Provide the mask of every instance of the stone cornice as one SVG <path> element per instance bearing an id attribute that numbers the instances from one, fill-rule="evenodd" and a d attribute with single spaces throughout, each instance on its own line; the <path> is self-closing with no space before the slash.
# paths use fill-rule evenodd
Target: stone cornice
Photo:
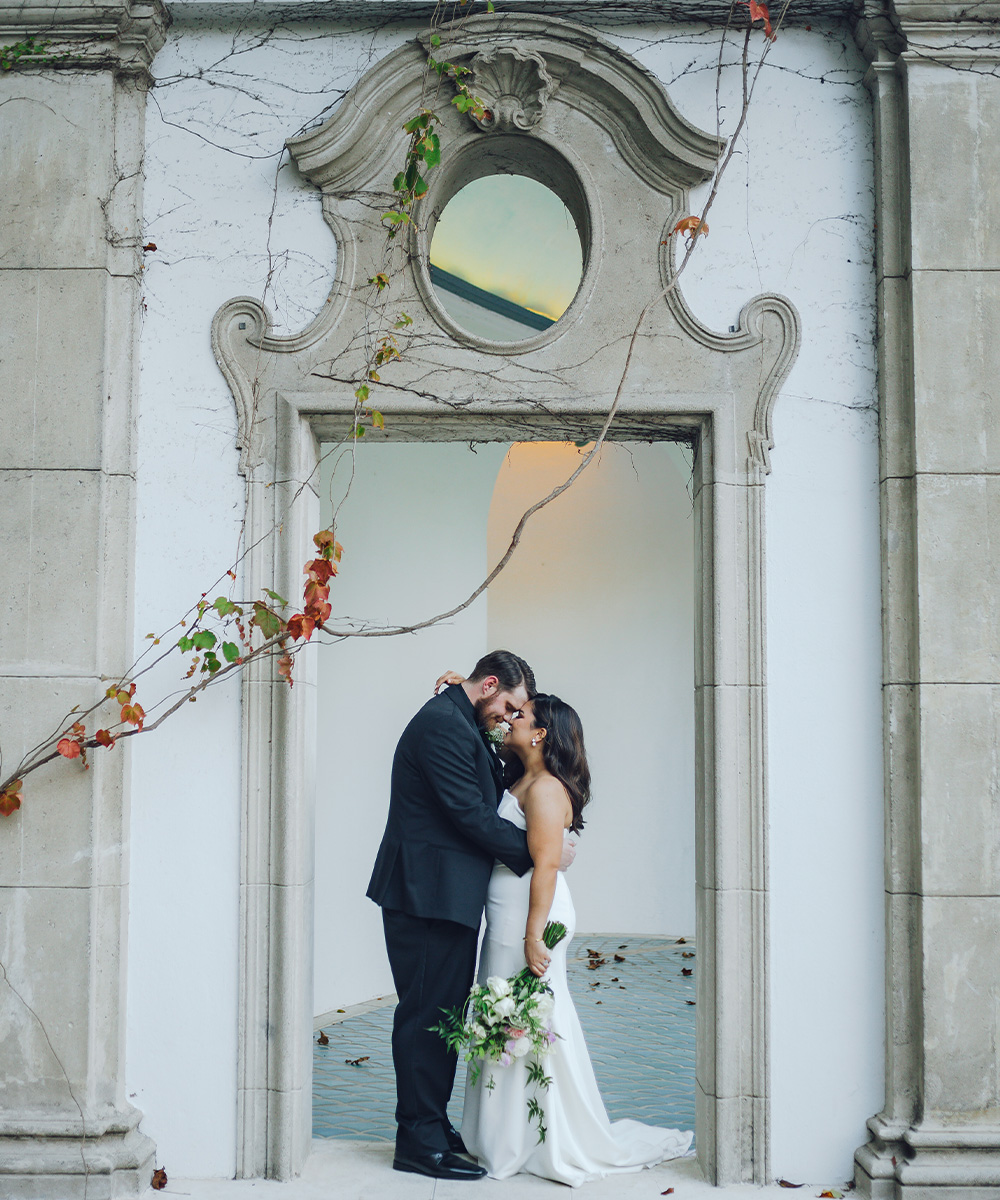
<path id="1" fill-rule="evenodd" d="M 992 68 L 1000 59 L 1000 2 L 964 4 L 937 2 L 907 2 L 903 0 L 866 0 L 858 13 L 854 29 L 855 40 L 862 54 L 869 62 L 890 61 L 901 57 L 909 64 L 925 62 L 968 69 L 978 64 Z"/>
<path id="2" fill-rule="evenodd" d="M 146 78 L 153 57 L 164 43 L 171 18 L 162 0 L 126 0 L 120 3 L 24 4 L 11 0 L 0 0 L 0 41 L 9 44 L 29 38 L 44 46 L 44 54 L 26 55 L 19 60 L 16 70 L 61 69 L 113 69 Z"/>

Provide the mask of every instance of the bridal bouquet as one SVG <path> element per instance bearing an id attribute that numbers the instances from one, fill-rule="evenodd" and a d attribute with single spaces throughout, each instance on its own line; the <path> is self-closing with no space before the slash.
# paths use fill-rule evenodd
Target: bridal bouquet
<path id="1" fill-rule="evenodd" d="M 486 1061 L 508 1067 L 517 1060 L 531 1058 L 526 1064 L 529 1083 L 546 1089 L 551 1081 L 545 1073 L 540 1060 L 552 1051 L 556 1038 L 549 1026 L 553 1005 L 552 989 L 526 967 L 508 979 L 491 975 L 484 985 L 474 985 L 463 1009 L 444 1013 L 444 1019 L 432 1028 L 472 1066 L 470 1082 L 474 1087 Z M 548 922 L 541 938 L 550 950 L 566 937 L 566 926 L 556 922 Z M 538 1099 L 530 1096 L 527 1101 L 529 1118 L 538 1124 L 540 1142 L 545 1141 L 545 1128 Z M 494 1086 L 492 1075 L 484 1086 L 490 1091 Z"/>

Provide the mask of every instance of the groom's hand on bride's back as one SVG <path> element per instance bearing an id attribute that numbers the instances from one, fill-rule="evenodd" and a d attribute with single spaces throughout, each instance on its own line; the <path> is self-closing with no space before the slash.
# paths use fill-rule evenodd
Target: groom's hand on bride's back
<path id="1" fill-rule="evenodd" d="M 448 670 L 438 678 L 434 686 L 434 695 L 437 695 L 443 686 L 459 684 L 465 682 L 465 677 L 456 672 Z"/>
<path id="2" fill-rule="evenodd" d="M 571 866 L 575 859 L 577 848 L 577 841 L 573 836 L 565 838 L 559 866 L 559 871 L 565 871 Z"/>

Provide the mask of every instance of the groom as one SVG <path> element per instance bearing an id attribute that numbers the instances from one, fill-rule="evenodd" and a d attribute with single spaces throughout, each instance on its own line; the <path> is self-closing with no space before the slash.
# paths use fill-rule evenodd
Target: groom
<path id="1" fill-rule="evenodd" d="M 398 743 L 393 761 L 388 821 L 366 895 L 382 907 L 385 941 L 398 1001 L 394 1017 L 392 1048 L 397 1088 L 395 1169 L 446 1179 L 479 1179 L 487 1172 L 458 1154 L 466 1149 L 446 1113 L 454 1082 L 456 1055 L 430 1027 L 441 1019 L 441 1011 L 463 1006 L 473 980 L 478 934 L 493 864 L 498 859 L 520 876 L 532 867 L 525 833 L 496 814 L 503 787 L 502 765 L 484 734 L 501 722 L 513 720 L 535 692 L 534 676 L 526 661 L 502 649 L 480 659 L 469 678 L 431 698 L 408 724 Z"/>

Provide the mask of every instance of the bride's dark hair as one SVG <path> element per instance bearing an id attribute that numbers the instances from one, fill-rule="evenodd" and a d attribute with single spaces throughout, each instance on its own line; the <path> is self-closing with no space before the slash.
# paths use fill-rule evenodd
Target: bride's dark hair
<path id="1" fill-rule="evenodd" d="M 571 802 L 573 818 L 570 829 L 578 833 L 584 826 L 582 811 L 591 798 L 591 777 L 584 742 L 582 724 L 576 711 L 557 696 L 546 694 L 537 694 L 531 700 L 534 725 L 547 731 L 542 747 L 545 766 L 566 788 Z"/>

